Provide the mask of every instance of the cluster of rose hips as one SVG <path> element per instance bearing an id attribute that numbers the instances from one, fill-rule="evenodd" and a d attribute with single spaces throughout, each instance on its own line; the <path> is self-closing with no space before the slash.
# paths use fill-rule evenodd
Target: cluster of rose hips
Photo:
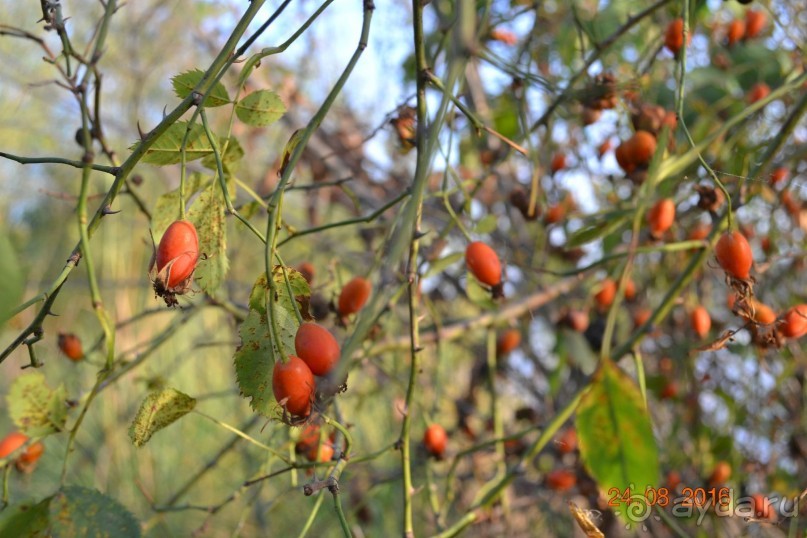
<path id="1" fill-rule="evenodd" d="M 19 450 L 30 440 L 28 436 L 20 432 L 12 432 L 0 441 L 0 459 L 4 459 L 12 455 L 16 456 L 13 462 L 17 470 L 24 473 L 29 473 L 34 470 L 38 461 L 44 452 L 44 445 L 40 442 L 30 443 L 24 450 Z"/>

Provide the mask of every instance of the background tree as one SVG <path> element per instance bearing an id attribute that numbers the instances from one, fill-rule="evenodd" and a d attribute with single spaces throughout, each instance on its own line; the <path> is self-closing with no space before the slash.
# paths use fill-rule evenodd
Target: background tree
<path id="1" fill-rule="evenodd" d="M 629 535 L 644 527 L 659 535 L 798 535 L 805 463 L 803 334 L 807 331 L 803 287 L 805 132 L 804 8 L 799 2 L 482 2 L 438 0 L 374 6 L 372 2 L 139 2 L 77 1 L 7 5 L 0 26 L 4 77 L 0 90 L 0 164 L 5 178 L 0 213 L 0 388 L 8 404 L 0 422 L 3 489 L 0 535 L 74 535 L 96 530 L 122 536 L 251 535 L 374 536 Z"/>

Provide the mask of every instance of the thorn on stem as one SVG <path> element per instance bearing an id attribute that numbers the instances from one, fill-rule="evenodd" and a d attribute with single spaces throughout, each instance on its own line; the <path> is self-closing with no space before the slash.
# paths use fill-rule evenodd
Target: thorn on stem
<path id="1" fill-rule="evenodd" d="M 102 216 L 115 214 L 120 213 L 121 210 L 113 210 L 112 211 L 111 206 L 107 205 L 102 209 Z"/>
<path id="2" fill-rule="evenodd" d="M 427 235 L 429 233 L 421 230 L 415 230 L 413 233 L 413 239 L 417 240 Z"/>

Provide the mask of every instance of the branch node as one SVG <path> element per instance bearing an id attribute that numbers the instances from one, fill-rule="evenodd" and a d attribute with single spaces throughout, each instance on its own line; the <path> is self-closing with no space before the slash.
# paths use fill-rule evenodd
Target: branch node
<path id="1" fill-rule="evenodd" d="M 327 481 L 327 485 L 329 492 L 335 495 L 339 493 L 339 487 L 337 479 L 333 476 L 330 476 Z"/>

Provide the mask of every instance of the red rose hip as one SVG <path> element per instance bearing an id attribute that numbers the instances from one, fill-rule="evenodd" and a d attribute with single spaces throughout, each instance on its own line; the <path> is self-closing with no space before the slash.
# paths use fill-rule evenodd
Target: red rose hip
<path id="1" fill-rule="evenodd" d="M 337 362 L 340 356 L 340 349 L 336 340 L 328 330 L 315 323 L 303 323 L 299 327 L 295 337 L 295 350 L 298 357 L 304 361 L 315 375 L 322 376 L 327 374 Z"/>
<path id="2" fill-rule="evenodd" d="M 750 270 L 753 263 L 753 257 L 750 245 L 744 236 L 738 231 L 726 232 L 718 241 L 715 248 L 716 259 L 725 272 L 734 277 L 740 279 L 747 279 L 750 275 Z"/>
<path id="3" fill-rule="evenodd" d="M 469 270 L 478 280 L 484 284 L 491 286 L 498 286 L 501 282 L 502 269 L 500 261 L 495 251 L 485 243 L 478 241 L 469 244 L 466 249 L 465 256 L 466 263 Z"/>
<path id="4" fill-rule="evenodd" d="M 170 265 L 166 278 L 167 288 L 174 288 L 191 277 L 199 257 L 198 235 L 194 226 L 189 220 L 179 220 L 171 224 L 163 235 L 157 250 L 155 262 L 158 273 Z"/>
<path id="5" fill-rule="evenodd" d="M 309 416 L 315 389 L 315 382 L 313 374 L 310 369 L 302 359 L 292 355 L 287 362 L 277 361 L 274 367 L 272 380 L 273 392 L 276 400 L 290 414 L 295 417 Z"/>
<path id="6" fill-rule="evenodd" d="M 361 277 L 355 277 L 343 287 L 338 299 L 338 311 L 341 316 L 345 316 L 356 313 L 362 309 L 366 303 L 371 293 L 372 289 L 371 284 L 365 279 Z"/>
<path id="7" fill-rule="evenodd" d="M 440 458 L 444 454 L 448 440 L 446 431 L 440 424 L 432 424 L 427 429 L 424 435 L 423 442 L 426 449 L 433 456 Z"/>

